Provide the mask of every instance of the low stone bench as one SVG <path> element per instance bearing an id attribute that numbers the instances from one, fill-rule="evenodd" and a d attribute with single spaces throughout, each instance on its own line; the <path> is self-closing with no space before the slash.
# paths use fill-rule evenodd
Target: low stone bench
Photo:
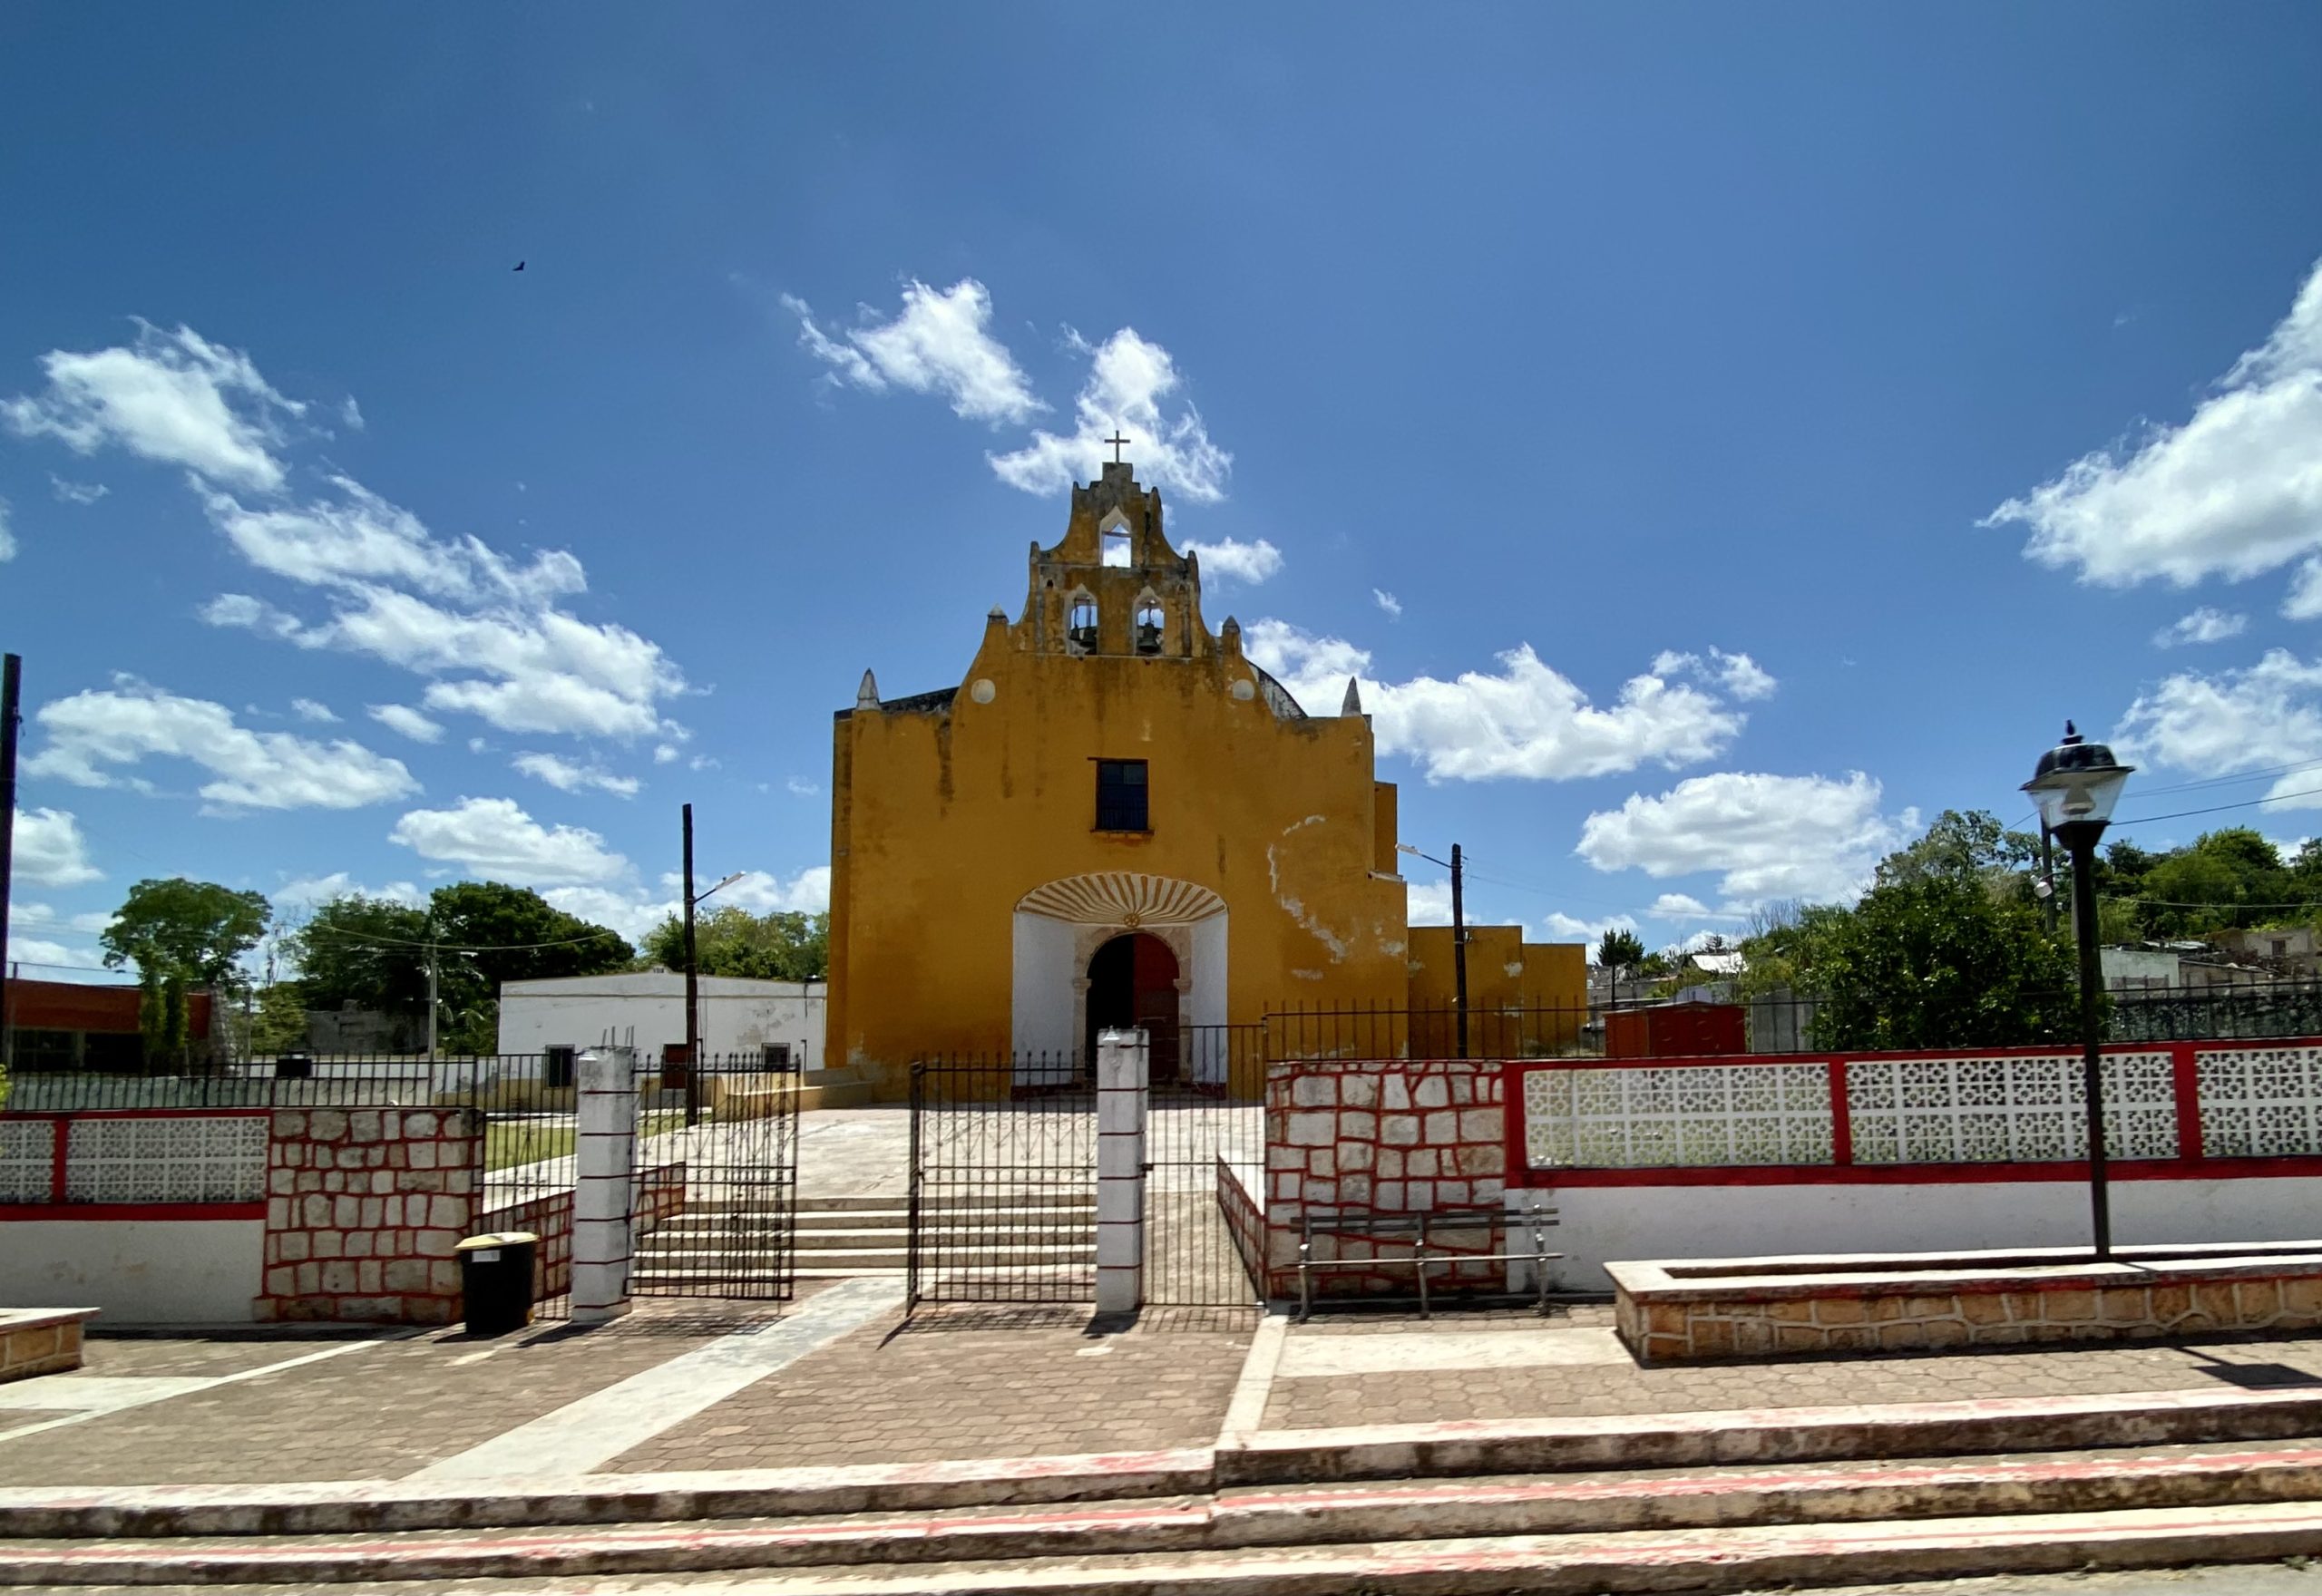
<path id="1" fill-rule="evenodd" d="M 2088 1252 L 2057 1250 L 1614 1262 L 1605 1266 L 1615 1285 L 1617 1333 L 1641 1363 L 2082 1342 L 2247 1331 L 2291 1331 L 2322 1326 L 2322 1241 L 2260 1244 L 2121 1248 L 2102 1263 Z"/>
<path id="2" fill-rule="evenodd" d="M 79 1368 L 83 1363 L 83 1326 L 101 1310 L 93 1308 L 70 1309 L 0 1309 L 0 1383 Z"/>

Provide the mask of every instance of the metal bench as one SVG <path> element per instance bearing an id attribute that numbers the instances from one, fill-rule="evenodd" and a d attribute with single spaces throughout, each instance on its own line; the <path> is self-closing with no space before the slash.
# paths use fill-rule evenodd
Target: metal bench
<path id="1" fill-rule="evenodd" d="M 1298 1268 L 1300 1303 L 1296 1322 L 1304 1323 L 1312 1317 L 1313 1279 L 1320 1274 L 1414 1268 L 1422 1318 L 1430 1317 L 1429 1275 L 1430 1268 L 1467 1262 L 1504 1263 L 1527 1260 L 1533 1264 L 1537 1310 L 1545 1318 L 1548 1306 L 1548 1262 L 1565 1255 L 1544 1251 L 1542 1232 L 1558 1223 L 1555 1208 L 1539 1208 L 1513 1212 L 1498 1207 L 1452 1207 L 1420 1212 L 1306 1212 L 1302 1217 Z M 1445 1232 L 1484 1231 L 1499 1224 L 1528 1224 L 1532 1229 L 1533 1247 L 1527 1251 L 1479 1252 L 1447 1246 L 1439 1240 Z M 1410 1246 L 1409 1254 L 1362 1259 L 1315 1259 L 1312 1247 L 1318 1235 Z"/>

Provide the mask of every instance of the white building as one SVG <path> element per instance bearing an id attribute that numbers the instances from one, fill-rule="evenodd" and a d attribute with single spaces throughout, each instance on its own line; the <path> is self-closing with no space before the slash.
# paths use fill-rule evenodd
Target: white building
<path id="1" fill-rule="evenodd" d="M 498 1049 L 502 1055 L 542 1054 L 551 1047 L 585 1047 L 603 1043 L 634 1046 L 639 1066 L 655 1066 L 685 1040 L 684 978 L 680 972 L 655 971 L 504 982 L 500 996 Z M 698 979 L 701 1050 L 705 1058 L 741 1057 L 805 1069 L 822 1068 L 826 985 L 820 981 L 800 983 L 704 976 Z M 767 1049 L 787 1050 L 769 1057 Z"/>

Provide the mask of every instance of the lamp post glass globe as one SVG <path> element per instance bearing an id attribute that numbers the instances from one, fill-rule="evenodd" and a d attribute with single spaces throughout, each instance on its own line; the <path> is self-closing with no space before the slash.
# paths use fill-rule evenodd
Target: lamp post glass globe
<path id="1" fill-rule="evenodd" d="M 2034 798 L 2044 823 L 2052 832 L 2062 832 L 2066 826 L 2086 822 L 2100 831 L 2108 822 L 2133 767 L 2120 764 L 2107 745 L 2086 742 L 2068 721 L 2064 740 L 2040 758 L 2034 775 L 2022 789 Z"/>

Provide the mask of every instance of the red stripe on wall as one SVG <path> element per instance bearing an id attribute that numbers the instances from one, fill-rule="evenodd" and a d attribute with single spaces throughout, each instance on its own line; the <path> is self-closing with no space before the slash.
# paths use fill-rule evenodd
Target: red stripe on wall
<path id="1" fill-rule="evenodd" d="M 2198 1160 L 2206 1157 L 2195 1047 L 2192 1043 L 2178 1043 L 2171 1049 L 2172 1079 L 2181 1157 Z"/>
<path id="2" fill-rule="evenodd" d="M 1768 1166 L 1527 1170 L 1508 1186 L 1581 1187 L 1971 1184 L 2050 1182 L 2087 1182 L 2090 1174 L 2084 1160 L 2044 1163 Z M 2322 1178 L 2322 1156 L 2112 1162 L 2107 1167 L 2112 1181 L 2168 1181 L 2273 1178 Z"/>
<path id="3" fill-rule="evenodd" d="M 1846 1061 L 1833 1060 L 1828 1070 L 1831 1105 L 1833 1159 L 1836 1165 L 1848 1166 L 1853 1164 L 1850 1107 L 1848 1087 Z"/>
<path id="4" fill-rule="evenodd" d="M 267 1203 L 263 1200 L 248 1202 L 187 1203 L 96 1203 L 0 1204 L 0 1223 L 50 1221 L 263 1221 L 267 1216 Z"/>

